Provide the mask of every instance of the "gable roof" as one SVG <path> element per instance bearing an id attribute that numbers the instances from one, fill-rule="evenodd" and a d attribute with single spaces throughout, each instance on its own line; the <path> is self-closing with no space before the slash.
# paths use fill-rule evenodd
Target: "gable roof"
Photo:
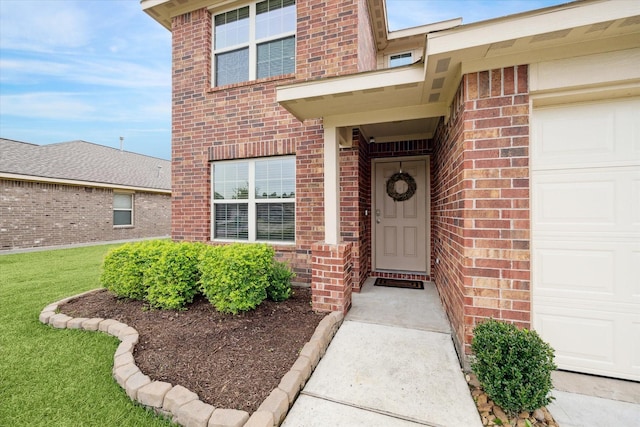
<path id="1" fill-rule="evenodd" d="M 0 177 L 31 180 L 40 180 L 52 182 L 70 182 L 96 186 L 129 189 L 140 189 L 163 192 L 171 192 L 171 165 L 170 161 L 108 147 L 80 140 L 46 145 L 40 145 L 0 138 Z"/>

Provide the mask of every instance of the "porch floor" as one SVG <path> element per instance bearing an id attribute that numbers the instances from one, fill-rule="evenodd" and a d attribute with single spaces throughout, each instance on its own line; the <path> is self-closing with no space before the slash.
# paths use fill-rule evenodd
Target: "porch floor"
<path id="1" fill-rule="evenodd" d="M 434 284 L 430 282 L 425 282 L 425 289 L 405 289 L 374 286 L 375 277 L 368 277 L 360 293 L 356 293 L 352 295 L 353 300 L 351 309 L 347 315 L 347 320 L 391 326 L 450 334 L 451 330 L 449 321 L 442 306 L 438 292 Z"/>

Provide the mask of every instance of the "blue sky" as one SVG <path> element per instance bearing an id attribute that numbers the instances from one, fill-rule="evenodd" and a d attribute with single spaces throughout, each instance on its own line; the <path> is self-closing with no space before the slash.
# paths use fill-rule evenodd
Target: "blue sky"
<path id="1" fill-rule="evenodd" d="M 0 137 L 39 144 L 45 144 L 79 139 L 108 146 L 119 147 L 119 137 L 123 137 L 126 150 L 168 159 L 170 155 L 171 111 L 171 40 L 169 31 L 142 12 L 138 0 L 0 0 Z M 390 30 L 395 30 L 460 17 L 467 23 L 567 2 L 561 0 L 387 0 Z"/>

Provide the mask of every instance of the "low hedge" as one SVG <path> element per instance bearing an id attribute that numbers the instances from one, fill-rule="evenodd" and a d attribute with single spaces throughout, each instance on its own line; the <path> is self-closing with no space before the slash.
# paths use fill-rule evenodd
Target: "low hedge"
<path id="1" fill-rule="evenodd" d="M 170 240 L 152 240 L 125 244 L 109 251 L 105 257 L 99 282 L 110 291 L 119 297 L 137 300 L 146 300 L 148 283 L 144 278 L 149 268 L 154 268 L 158 259 L 174 244 Z"/>
<path id="2" fill-rule="evenodd" d="M 290 282 L 292 275 L 288 268 L 274 259 L 275 253 L 273 248 L 265 244 L 242 244 L 238 243 L 224 246 L 212 247 L 202 253 L 199 269 L 201 273 L 200 288 L 205 296 L 220 312 L 237 314 L 242 311 L 247 311 L 255 308 L 268 297 L 276 301 L 286 300 L 291 294 Z"/>
<path id="3" fill-rule="evenodd" d="M 293 272 L 283 263 L 275 260 L 275 250 L 266 244 L 234 244 L 222 246 L 210 246 L 200 243 L 188 242 L 176 243 L 166 240 L 155 240 L 126 244 L 112 250 L 106 255 L 100 280 L 102 285 L 119 297 L 146 301 L 151 307 L 163 309 L 183 309 L 201 292 L 219 311 L 234 314 L 256 308 L 266 298 L 276 301 L 283 301 L 290 297 Z"/>
<path id="4" fill-rule="evenodd" d="M 206 247 L 204 244 L 183 242 L 174 244 L 168 247 L 155 262 L 152 267 L 146 270 L 144 277 L 147 287 L 146 299 L 152 307 L 164 309 L 173 309 L 180 310 L 184 308 L 187 303 L 191 303 L 199 291 L 198 284 L 200 273 L 198 267 L 200 255 Z"/>
<path id="5" fill-rule="evenodd" d="M 552 387 L 551 372 L 557 368 L 553 361 L 555 351 L 533 331 L 518 328 L 513 325 L 491 319 L 476 326 L 473 333 L 472 349 L 475 359 L 472 363 L 472 368 L 484 390 L 491 399 L 505 411 L 513 414 L 525 411 L 533 411 L 550 403 L 552 398 L 549 394 Z"/>

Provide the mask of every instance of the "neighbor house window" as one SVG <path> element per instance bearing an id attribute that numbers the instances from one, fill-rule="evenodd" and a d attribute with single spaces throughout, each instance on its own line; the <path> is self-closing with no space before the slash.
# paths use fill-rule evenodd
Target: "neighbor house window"
<path id="1" fill-rule="evenodd" d="M 413 57 L 411 52 L 407 52 L 403 53 L 389 55 L 389 67 L 391 68 L 406 65 L 413 64 Z"/>
<path id="2" fill-rule="evenodd" d="M 295 43 L 296 15 L 295 0 L 265 0 L 223 13 L 214 15 L 213 20 L 214 31 L 213 40 L 214 57 L 213 64 L 215 86 L 219 86 L 295 72 Z"/>
<path id="3" fill-rule="evenodd" d="M 133 225 L 133 201 L 134 195 L 129 193 L 130 194 L 122 193 L 114 193 L 113 206 L 113 226 L 129 226 Z"/>
<path id="4" fill-rule="evenodd" d="M 247 241 L 295 242 L 295 156 L 236 161 L 221 161 L 212 163 L 212 239 Z"/>

